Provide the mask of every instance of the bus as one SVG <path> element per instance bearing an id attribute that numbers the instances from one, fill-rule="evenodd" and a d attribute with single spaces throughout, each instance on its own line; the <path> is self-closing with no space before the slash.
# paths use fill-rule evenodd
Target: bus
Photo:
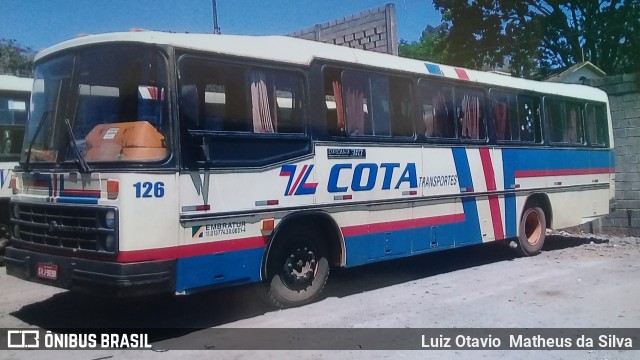
<path id="1" fill-rule="evenodd" d="M 11 240 L 7 253 L 7 273 L 29 281 L 79 291 L 116 296 L 138 296 L 157 293 L 188 294 L 207 289 L 262 282 L 276 305 L 283 307 L 301 306 L 318 298 L 328 278 L 330 268 L 359 266 L 374 262 L 495 241 L 511 242 L 524 257 L 540 253 L 547 228 L 562 228 L 585 223 L 609 213 L 614 193 L 614 152 L 608 98 L 603 91 L 587 86 L 537 82 L 282 36 L 248 36 L 133 32 L 92 35 L 63 42 L 39 53 L 36 58 L 33 99 L 18 171 L 12 179 Z"/>
<path id="2" fill-rule="evenodd" d="M 3 263 L 3 256 L 8 240 L 9 210 L 9 203 L 12 192 L 10 188 L 10 181 L 13 168 L 18 164 L 24 136 L 24 131 L 29 109 L 30 94 L 34 79 L 9 75 L 0 75 L 0 263 Z"/>

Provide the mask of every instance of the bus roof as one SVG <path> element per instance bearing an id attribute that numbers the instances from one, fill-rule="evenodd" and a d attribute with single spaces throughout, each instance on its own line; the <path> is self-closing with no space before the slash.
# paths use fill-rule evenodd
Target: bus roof
<path id="1" fill-rule="evenodd" d="M 10 91 L 31 92 L 33 84 L 33 79 L 29 78 L 19 77 L 11 75 L 0 75 L 0 91 Z"/>
<path id="2" fill-rule="evenodd" d="M 606 93 L 601 90 L 588 86 L 572 84 L 552 83 L 529 80 L 498 74 L 467 69 L 406 58 L 370 51 L 351 48 L 285 36 L 256 36 L 172 33 L 149 31 L 108 33 L 80 37 L 57 44 L 40 52 L 36 57 L 36 61 L 56 52 L 82 45 L 119 42 L 133 42 L 174 46 L 178 48 L 188 49 L 307 66 L 315 59 L 322 59 L 414 73 L 433 77 L 458 79 L 490 85 L 553 94 L 597 101 L 607 101 Z"/>

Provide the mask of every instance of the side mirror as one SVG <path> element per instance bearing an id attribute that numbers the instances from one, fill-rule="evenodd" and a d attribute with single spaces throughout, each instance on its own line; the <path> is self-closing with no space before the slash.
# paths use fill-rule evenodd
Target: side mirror
<path id="1" fill-rule="evenodd" d="M 180 96 L 180 107 L 181 121 L 185 124 L 187 129 L 200 129 L 199 100 L 198 91 L 196 85 L 191 84 L 189 85 L 185 85 L 181 87 Z"/>

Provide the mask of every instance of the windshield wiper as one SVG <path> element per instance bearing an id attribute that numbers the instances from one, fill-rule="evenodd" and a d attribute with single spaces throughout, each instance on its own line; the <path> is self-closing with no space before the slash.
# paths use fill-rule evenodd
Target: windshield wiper
<path id="1" fill-rule="evenodd" d="M 77 164 L 79 165 L 79 169 L 81 173 L 90 173 L 92 170 L 86 161 L 86 160 L 82 153 L 79 149 L 78 145 L 68 118 L 65 118 L 64 121 L 66 125 L 67 132 L 71 139 L 70 141 L 77 159 Z"/>
<path id="2" fill-rule="evenodd" d="M 50 112 L 49 110 L 45 111 L 44 111 L 39 122 L 35 132 L 32 138 L 27 152 L 27 156 L 25 162 L 25 172 L 29 172 L 30 171 L 29 167 L 32 150 L 33 145 L 46 119 L 47 119 Z"/>

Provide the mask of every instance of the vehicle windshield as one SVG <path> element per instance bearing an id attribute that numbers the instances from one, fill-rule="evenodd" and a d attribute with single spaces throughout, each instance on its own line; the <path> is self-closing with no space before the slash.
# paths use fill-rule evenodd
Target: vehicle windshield
<path id="1" fill-rule="evenodd" d="M 48 59 L 36 65 L 30 117 L 27 127 L 21 162 L 29 164 L 78 162 L 80 156 L 89 163 L 130 162 L 155 162 L 164 160 L 169 155 L 168 81 L 165 58 L 160 52 L 147 47 L 118 45 L 84 48 L 77 53 Z"/>
<path id="2" fill-rule="evenodd" d="M 24 128 L 26 123 L 29 107 L 30 92 L 0 91 L 0 159 L 5 160 L 8 158 L 18 159 L 22 147 L 24 135 Z"/>

